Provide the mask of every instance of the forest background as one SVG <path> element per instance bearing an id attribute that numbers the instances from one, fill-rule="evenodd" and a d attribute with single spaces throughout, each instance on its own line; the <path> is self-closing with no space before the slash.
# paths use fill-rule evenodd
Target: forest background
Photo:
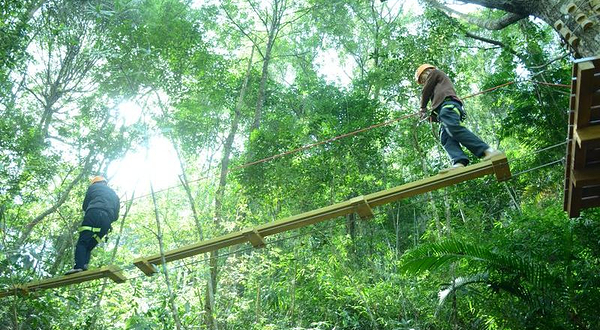
<path id="1" fill-rule="evenodd" d="M 595 24 L 589 29 L 581 27 L 564 10 L 569 1 L 463 1 L 480 5 L 465 12 L 434 0 L 417 2 L 366 0 L 333 1 L 313 0 L 235 0 L 213 1 L 156 0 L 1 0 L 0 69 L 0 289 L 61 274 L 72 266 L 73 250 L 82 216 L 81 203 L 91 175 L 106 175 L 122 199 L 121 215 L 108 242 L 94 250 L 91 267 L 118 264 L 130 280 L 124 284 L 99 281 L 2 299 L 0 307 L 0 329 L 600 329 L 599 210 L 590 210 L 571 220 L 562 210 L 563 177 L 569 93 L 571 62 L 575 57 L 598 54 L 599 20 L 594 1 L 574 1 Z M 422 63 L 432 63 L 448 73 L 462 97 L 506 83 L 510 85 L 466 99 L 467 126 L 509 157 L 513 178 L 502 184 L 490 176 L 375 208 L 376 217 L 364 222 L 353 215 L 270 237 L 262 250 L 244 245 L 164 265 L 156 276 L 147 277 L 130 264 L 133 259 L 182 246 L 433 175 L 449 163 L 437 139 L 437 127 L 416 119 L 420 88 L 414 81 L 414 69 Z M 583 42 L 570 46 L 552 26 L 561 18 Z M 337 140 L 328 139 L 381 123 L 387 123 Z M 169 167 L 157 169 L 164 160 L 177 166 Z M 133 155 L 140 159 L 137 163 L 123 161 Z"/>

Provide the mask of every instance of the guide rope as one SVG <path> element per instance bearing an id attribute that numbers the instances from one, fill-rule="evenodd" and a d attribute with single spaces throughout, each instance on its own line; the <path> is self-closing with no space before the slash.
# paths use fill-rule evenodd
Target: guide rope
<path id="1" fill-rule="evenodd" d="M 418 113 L 412 113 L 406 115 L 373 125 L 326 139 L 297 148 L 250 162 L 232 168 L 228 170 L 228 173 L 236 171 L 255 165 L 263 163 L 289 155 L 313 148 L 317 146 L 325 144 L 349 137 L 377 128 L 390 125 L 397 122 L 419 115 Z M 489 93 L 493 91 L 513 84 L 518 82 L 517 80 L 513 80 L 482 91 L 478 92 L 462 97 L 462 99 L 466 99 L 477 96 Z M 570 87 L 570 85 L 549 83 L 532 80 L 526 80 L 534 83 L 544 85 L 555 87 Z M 188 183 L 197 182 L 215 177 L 215 175 L 207 175 L 188 181 Z M 155 191 L 155 194 L 179 187 L 183 184 L 180 183 L 175 185 Z M 145 194 L 136 197 L 133 199 L 140 199 L 150 196 L 150 194 Z"/>

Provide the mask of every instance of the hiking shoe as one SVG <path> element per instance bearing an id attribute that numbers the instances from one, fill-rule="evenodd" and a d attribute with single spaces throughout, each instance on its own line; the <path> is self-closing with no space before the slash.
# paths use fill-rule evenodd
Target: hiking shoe
<path id="1" fill-rule="evenodd" d="M 491 149 L 487 149 L 484 153 L 483 161 L 487 161 L 496 156 L 502 154 L 502 151 L 490 148 Z"/>
<path id="2" fill-rule="evenodd" d="M 450 167 L 443 169 L 439 171 L 439 174 L 444 174 L 457 169 L 466 167 L 465 166 L 465 165 L 461 163 L 456 163 Z"/>
<path id="3" fill-rule="evenodd" d="M 83 271 L 83 269 L 79 268 L 74 268 L 69 270 L 63 275 L 69 275 L 78 273 Z"/>

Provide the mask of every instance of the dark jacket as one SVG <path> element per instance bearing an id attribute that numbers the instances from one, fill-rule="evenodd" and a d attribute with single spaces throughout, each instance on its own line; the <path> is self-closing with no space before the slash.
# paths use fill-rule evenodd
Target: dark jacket
<path id="1" fill-rule="evenodd" d="M 443 103 L 445 99 L 449 97 L 460 103 L 462 105 L 463 103 L 457 95 L 452 82 L 444 72 L 438 69 L 433 69 L 423 87 L 421 98 L 421 109 L 426 109 L 429 102 L 432 101 L 431 109 L 435 110 Z"/>
<path id="2" fill-rule="evenodd" d="M 84 199 L 82 208 L 85 212 L 91 209 L 100 209 L 105 211 L 108 213 L 111 223 L 117 220 L 119 215 L 120 203 L 119 198 L 113 190 L 104 183 L 94 183 L 88 188 Z"/>

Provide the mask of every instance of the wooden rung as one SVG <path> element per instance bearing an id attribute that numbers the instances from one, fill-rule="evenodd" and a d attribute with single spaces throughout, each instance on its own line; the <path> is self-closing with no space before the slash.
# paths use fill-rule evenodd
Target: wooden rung
<path id="1" fill-rule="evenodd" d="M 600 185 L 600 168 L 593 168 L 591 169 L 576 170 L 571 173 L 571 181 L 574 186 L 578 188 L 582 188 L 588 185 Z"/>
<path id="2" fill-rule="evenodd" d="M 584 199 L 581 201 L 581 209 L 585 209 L 590 208 L 600 207 L 600 197 L 596 198 L 595 196 L 594 198 L 590 198 Z"/>
<path id="3" fill-rule="evenodd" d="M 355 205 L 356 212 L 360 217 L 362 220 L 366 220 L 374 217 L 374 213 L 371 207 L 368 202 L 364 196 L 359 196 L 354 198 L 350 201 Z"/>
<path id="4" fill-rule="evenodd" d="M 22 286 L 16 286 L 11 288 L 0 291 L 0 298 L 1 298 L 14 295 L 15 296 L 23 296 L 28 294 L 28 292 L 26 288 Z"/>
<path id="5" fill-rule="evenodd" d="M 121 270 L 117 267 L 112 265 L 97 269 L 85 271 L 69 275 L 65 275 L 52 278 L 35 281 L 21 285 L 10 290 L 0 293 L 0 297 L 11 295 L 18 293 L 26 294 L 30 292 L 66 286 L 85 282 L 103 278 L 109 278 L 118 283 L 123 283 L 128 279 L 122 275 Z"/>
<path id="6" fill-rule="evenodd" d="M 574 138 L 580 148 L 586 148 L 592 145 L 600 144 L 600 125 L 587 126 L 589 127 L 579 128 L 575 129 L 574 133 Z"/>
<path id="7" fill-rule="evenodd" d="M 149 263 L 147 259 L 143 258 L 137 258 L 139 259 L 135 259 L 133 263 L 137 267 L 148 276 L 151 276 L 158 272 L 158 270 L 154 264 Z"/>
<path id="8" fill-rule="evenodd" d="M 509 165 L 506 157 L 505 154 L 501 154 L 492 158 L 491 160 L 496 177 L 499 182 L 506 181 L 510 179 L 512 177 Z"/>
<path id="9" fill-rule="evenodd" d="M 116 283 L 123 283 L 127 281 L 127 277 L 124 276 L 121 269 L 113 265 L 109 265 L 107 271 L 107 277 L 108 277 Z"/>
<path id="10" fill-rule="evenodd" d="M 575 124 L 579 129 L 589 125 L 590 117 L 590 110 L 592 103 L 592 99 L 593 91 L 590 87 L 590 83 L 594 75 L 595 67 L 591 61 L 577 63 L 577 76 L 578 82 L 576 90 L 575 113 Z"/>
<path id="11" fill-rule="evenodd" d="M 586 185 L 588 186 L 583 187 L 582 192 L 582 197 L 583 199 L 600 197 L 600 183 L 595 183 L 597 184 Z"/>
<path id="12" fill-rule="evenodd" d="M 243 231 L 244 234 L 255 248 L 261 248 L 266 246 L 266 242 L 263 237 L 259 234 L 257 230 L 253 228 L 251 228 Z"/>
<path id="13" fill-rule="evenodd" d="M 375 207 L 381 205 L 399 200 L 405 198 L 435 190 L 472 179 L 495 173 L 492 161 L 488 160 L 471 165 L 427 178 L 402 185 L 397 187 L 366 195 L 365 198 L 371 207 Z M 506 156 L 503 154 L 493 158 L 496 162 L 508 164 Z"/>

